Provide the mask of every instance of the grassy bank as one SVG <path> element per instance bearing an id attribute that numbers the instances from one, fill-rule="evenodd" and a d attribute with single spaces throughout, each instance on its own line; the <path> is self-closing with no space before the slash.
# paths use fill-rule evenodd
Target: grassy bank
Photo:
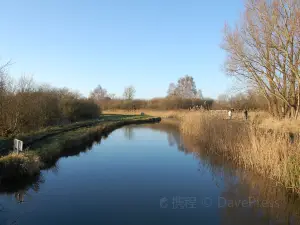
<path id="1" fill-rule="evenodd" d="M 61 133 L 78 129 L 78 128 L 87 127 L 93 126 L 99 123 L 102 120 L 98 119 L 100 120 L 92 120 L 73 123 L 65 125 L 49 127 L 47 127 L 38 131 L 36 131 L 28 133 L 22 133 L 15 136 L 5 137 L 7 138 L 1 138 L 0 136 L 0 156 L 2 156 L 8 154 L 10 150 L 11 151 L 13 144 L 13 139 L 16 138 L 22 140 L 24 144 L 23 148 L 25 149 L 30 147 L 34 142 L 40 141 L 51 136 L 60 134 Z"/>
<path id="2" fill-rule="evenodd" d="M 71 130 L 65 130 L 58 133 L 49 135 L 42 139 L 36 139 L 36 141 L 31 143 L 30 148 L 25 153 L 17 154 L 13 153 L 0 157 L 0 174 L 1 180 L 14 180 L 26 176 L 32 176 L 39 173 L 41 169 L 47 168 L 54 164 L 60 157 L 77 154 L 81 151 L 92 145 L 94 141 L 100 141 L 102 136 L 107 136 L 109 133 L 118 128 L 126 125 L 133 124 L 152 123 L 160 121 L 160 118 L 156 117 L 142 116 L 129 116 L 105 115 L 98 121 L 94 121 L 94 124 L 89 124 L 89 126 L 83 126 L 75 128 Z M 30 137 L 34 137 L 34 135 Z"/>

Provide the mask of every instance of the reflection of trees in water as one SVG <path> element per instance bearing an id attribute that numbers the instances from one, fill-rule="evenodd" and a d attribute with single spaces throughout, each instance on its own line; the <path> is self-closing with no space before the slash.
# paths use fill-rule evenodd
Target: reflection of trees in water
<path id="1" fill-rule="evenodd" d="M 169 133 L 167 133 L 168 138 L 167 138 L 169 146 L 174 146 L 176 144 L 177 146 L 177 143 L 173 135 Z"/>
<path id="2" fill-rule="evenodd" d="M 53 174 L 58 175 L 59 169 L 59 161 L 58 161 L 49 169 Z"/>
<path id="3" fill-rule="evenodd" d="M 167 138 L 169 146 L 173 146 L 176 145 L 177 149 L 183 152 L 187 152 L 184 146 L 183 141 L 183 140 L 177 127 L 177 126 L 170 124 L 159 123 L 157 124 L 149 124 L 143 125 L 143 127 L 147 127 L 152 129 L 153 130 L 161 131 L 165 133 L 167 133 Z"/>
<path id="4" fill-rule="evenodd" d="M 266 180 L 249 173 L 240 172 L 237 176 L 239 177 L 240 181 L 239 185 L 230 184 L 226 190 L 222 193 L 222 197 L 236 202 L 241 199 L 245 199 L 249 203 L 250 207 L 254 213 L 253 215 L 261 215 L 261 214 L 265 216 L 265 220 L 269 222 L 269 224 L 276 222 L 282 224 L 299 224 L 300 220 L 300 203 L 299 198 L 295 195 L 288 193 L 284 187 L 280 186 L 276 186 L 273 181 Z M 229 224 L 233 221 L 229 219 L 231 218 L 233 214 L 242 215 L 243 207 L 236 207 L 232 209 L 227 208 L 223 211 L 223 215 L 227 220 Z M 255 217 L 247 221 L 245 217 L 239 216 L 239 221 L 244 224 L 252 224 L 256 218 L 257 222 L 259 218 Z"/>
<path id="5" fill-rule="evenodd" d="M 40 174 L 32 177 L 27 177 L 16 182 L 12 182 L 8 180 L 6 181 L 0 180 L 0 195 L 3 194 L 14 195 L 15 199 L 20 203 L 24 202 L 25 197 L 28 196 L 28 191 L 32 190 L 37 193 L 40 189 L 40 185 L 45 182 L 44 178 L 41 172 Z M 57 175 L 59 170 L 59 159 L 63 157 L 78 156 L 83 152 L 87 152 L 93 148 L 93 145 L 101 143 L 102 136 L 100 133 L 96 133 L 93 137 L 93 139 L 90 139 L 80 144 L 75 151 L 72 147 L 69 152 L 67 148 L 66 148 L 59 157 L 53 159 L 48 161 L 44 164 L 43 170 L 49 170 Z M 106 138 L 109 135 L 107 134 Z"/>
<path id="6" fill-rule="evenodd" d="M 122 129 L 124 130 L 124 135 L 127 139 L 132 140 L 134 137 L 134 130 L 141 128 L 149 128 L 153 130 L 159 131 L 165 133 L 167 133 L 168 144 L 171 146 L 177 145 L 178 150 L 183 151 L 185 151 L 182 139 L 178 130 L 179 129 L 175 129 L 174 125 L 165 124 L 161 123 L 157 123 L 159 124 L 153 124 L 137 125 L 126 126 Z"/>
<path id="7" fill-rule="evenodd" d="M 37 193 L 40 189 L 41 184 L 45 182 L 44 178 L 42 174 L 40 174 L 33 177 L 21 180 L 17 182 L 13 182 L 5 181 L 1 183 L 0 190 L 0 194 L 6 194 L 11 195 L 9 194 L 14 194 L 15 198 L 16 199 L 18 203 L 23 203 L 25 200 L 25 196 L 28 196 L 28 190 L 32 190 Z"/>
<path id="8" fill-rule="evenodd" d="M 27 201 L 31 197 L 29 193 L 30 189 L 37 193 L 40 189 L 41 184 L 45 182 L 44 178 L 41 174 L 34 177 L 28 178 L 29 179 L 20 180 L 17 182 L 11 183 L 13 182 L 2 182 L 0 186 L 0 195 L 4 195 L 2 194 L 9 195 L 14 196 L 14 197 L 17 202 L 17 203 L 21 204 Z M 0 204 L 0 213 L 5 212 L 4 216 L 1 218 L 3 219 L 0 223 L 1 224 L 6 224 L 13 225 L 18 224 L 21 215 L 27 211 L 26 208 L 21 208 L 19 209 L 24 209 L 15 214 L 10 214 L 10 209 L 5 206 Z"/>
<path id="9" fill-rule="evenodd" d="M 7 194 L 11 195 L 13 194 L 18 202 L 20 203 L 24 202 L 24 198 L 29 195 L 28 194 L 29 190 L 33 190 L 34 192 L 38 192 L 40 189 L 40 185 L 44 183 L 45 182 L 44 178 L 41 172 L 39 175 L 32 177 L 27 177 L 21 180 L 18 180 L 18 182 L 12 182 L 8 180 L 6 181 L 1 181 L 0 190 L 0 195 L 3 194 Z M 64 151 L 59 157 L 52 160 L 46 161 L 48 162 L 44 164 L 43 170 L 49 170 L 55 174 L 57 175 L 59 170 L 59 159 L 63 157 L 78 156 L 83 152 L 87 152 L 92 149 L 93 144 L 97 143 L 98 144 L 102 143 L 101 142 L 101 135 L 99 134 L 100 135 L 95 135 L 93 140 L 90 140 L 90 142 L 86 142 L 78 147 L 75 152 L 73 148 L 71 151 Z"/>
<path id="10" fill-rule="evenodd" d="M 133 128 L 135 127 L 131 126 L 126 126 L 123 128 L 124 132 L 124 137 L 128 139 L 129 140 L 133 140 L 134 136 L 134 130 Z"/>
<path id="11" fill-rule="evenodd" d="M 175 143 L 176 145 L 178 150 L 184 152 L 186 152 L 186 150 L 183 143 L 180 133 L 177 131 L 173 132 L 169 132 L 168 135 L 168 142 L 170 146 L 174 146 Z"/>
<path id="12" fill-rule="evenodd" d="M 220 210 L 222 217 L 222 224 L 272 224 L 300 224 L 300 199 L 296 195 L 288 193 L 285 188 L 272 181 L 265 179 L 250 172 L 239 169 L 234 165 L 223 159 L 222 157 L 210 154 L 198 145 L 194 144 L 192 140 L 185 138 L 184 143 L 189 152 L 193 154 L 201 160 L 200 166 L 203 170 L 207 170 L 212 176 L 217 186 L 224 185 L 222 193 L 218 199 L 217 204 Z"/>
<path id="13" fill-rule="evenodd" d="M 268 181 L 252 174 L 248 172 L 244 172 L 236 168 L 235 165 L 231 165 L 221 157 L 216 156 L 211 154 L 199 145 L 195 145 L 193 141 L 181 136 L 178 130 L 171 125 L 157 124 L 154 125 L 151 124 L 143 126 L 156 130 L 162 131 L 168 133 L 168 142 L 170 146 L 176 145 L 179 150 L 192 155 L 202 161 L 199 164 L 200 172 L 206 173 L 208 171 L 212 176 L 216 185 L 222 188 L 222 193 L 217 204 L 221 204 L 219 208 L 221 215 L 222 224 L 238 224 L 271 224 L 275 220 L 280 222 L 272 224 L 298 224 L 300 220 L 300 205 L 299 198 L 291 194 L 288 194 L 284 188 L 274 185 L 274 182 Z M 14 194 L 17 201 L 21 203 L 28 194 L 28 190 L 31 189 L 38 193 L 41 184 L 44 183 L 43 177 L 39 176 L 35 180 L 31 180 L 24 182 L 20 182 L 20 184 L 0 185 L 0 193 Z M 130 140 L 134 137 L 133 130 L 134 126 L 124 127 L 124 135 Z M 59 164 L 50 169 L 55 173 L 59 170 Z M 248 206 L 244 208 L 241 202 L 248 201 Z M 238 206 L 230 206 L 231 203 L 241 204 Z M 249 206 L 249 197 L 251 201 Z M 99 137 L 98 143 L 101 139 Z"/>

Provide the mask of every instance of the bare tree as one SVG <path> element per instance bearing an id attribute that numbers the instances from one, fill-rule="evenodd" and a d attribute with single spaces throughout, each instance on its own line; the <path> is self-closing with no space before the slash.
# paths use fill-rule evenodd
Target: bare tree
<path id="1" fill-rule="evenodd" d="M 93 100 L 99 101 L 105 99 L 107 96 L 108 98 L 107 90 L 101 87 L 101 85 L 98 85 L 90 94 L 90 98 L 95 99 Z"/>
<path id="2" fill-rule="evenodd" d="M 176 85 L 174 83 L 170 83 L 169 86 L 167 93 L 167 97 L 176 97 L 177 95 L 176 90 L 177 92 Z"/>
<path id="3" fill-rule="evenodd" d="M 124 90 L 124 91 L 123 95 L 126 100 L 133 100 L 133 99 L 135 95 L 136 90 L 135 90 L 134 86 L 131 85 L 131 86 L 126 87 Z"/>
<path id="4" fill-rule="evenodd" d="M 181 98 L 195 98 L 197 94 L 197 91 L 195 82 L 192 76 L 190 76 L 186 75 L 178 80 L 177 86 L 177 90 L 178 94 Z"/>
<path id="5" fill-rule="evenodd" d="M 19 80 L 15 81 L 8 75 L 4 67 L 0 67 L 0 136 L 9 136 L 17 134 L 21 132 L 25 133 L 31 131 L 36 130 L 48 126 L 60 124 L 67 119 L 69 121 L 74 121 L 95 118 L 101 113 L 101 108 L 91 100 L 81 97 L 78 93 L 70 91 L 66 89 L 56 89 L 48 87 L 36 85 L 32 78 L 22 76 Z"/>
<path id="6" fill-rule="evenodd" d="M 112 93 L 111 93 L 107 95 L 109 96 L 108 97 L 111 99 L 116 99 L 116 94 Z"/>
<path id="7" fill-rule="evenodd" d="M 197 93 L 197 97 L 200 99 L 204 99 L 203 94 L 201 89 L 198 89 Z"/>
<path id="8" fill-rule="evenodd" d="M 15 116 L 15 102 L 13 98 L 12 97 L 15 93 L 14 94 L 15 88 L 15 86 L 12 79 L 7 73 L 7 68 L 12 64 L 9 62 L 0 67 L 0 136 L 4 136 L 11 132 L 12 128 L 12 126 L 14 130 L 17 125 L 17 120 Z"/>
<path id="9" fill-rule="evenodd" d="M 168 97 L 176 97 L 188 99 L 196 98 L 197 96 L 197 91 L 195 82 L 192 76 L 185 75 L 187 76 L 178 79 L 177 85 L 176 85 L 173 83 L 172 82 L 169 86 L 168 93 Z"/>
<path id="10" fill-rule="evenodd" d="M 270 112 L 275 116 L 291 116 L 296 118 L 298 116 L 300 103 L 300 75 L 299 71 L 300 61 L 300 0 L 249 0 L 246 4 L 244 16 L 241 24 L 237 25 L 235 29 L 225 26 L 225 31 L 223 47 L 227 53 L 227 59 L 225 66 L 228 74 L 237 78 L 256 87 L 267 100 Z"/>
<path id="11" fill-rule="evenodd" d="M 18 90 L 16 90 L 20 93 L 28 92 L 32 92 L 36 90 L 36 84 L 35 84 L 32 76 L 28 76 L 24 75 L 18 80 L 17 88 L 18 86 Z"/>

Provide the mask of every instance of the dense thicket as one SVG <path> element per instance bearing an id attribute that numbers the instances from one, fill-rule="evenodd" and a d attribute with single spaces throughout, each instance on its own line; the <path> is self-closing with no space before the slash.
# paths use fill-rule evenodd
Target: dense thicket
<path id="1" fill-rule="evenodd" d="M 6 74 L 4 66 L 0 70 L 0 136 L 4 136 L 13 135 L 22 132 L 27 132 L 40 129 L 47 126 L 73 122 L 83 120 L 97 118 L 101 112 L 99 105 L 95 103 L 92 99 L 87 99 L 82 97 L 77 93 L 70 91 L 67 89 L 59 89 L 46 86 L 36 85 L 32 79 L 24 78 L 24 77 L 16 81 Z"/>

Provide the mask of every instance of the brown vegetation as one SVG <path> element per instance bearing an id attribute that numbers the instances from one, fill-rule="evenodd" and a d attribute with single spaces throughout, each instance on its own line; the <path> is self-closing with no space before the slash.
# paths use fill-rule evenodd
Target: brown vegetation
<path id="1" fill-rule="evenodd" d="M 98 102 L 103 110 L 132 110 L 130 111 L 147 109 L 150 110 L 172 110 L 189 109 L 195 107 L 201 108 L 201 106 L 208 109 L 211 108 L 213 101 L 212 99 L 186 99 L 173 97 L 171 98 L 155 98 L 148 100 L 134 99 L 136 100 L 113 99 L 104 99 Z"/>
<path id="2" fill-rule="evenodd" d="M 102 88 L 99 84 L 90 94 L 90 97 L 96 101 L 100 105 L 103 110 L 133 110 L 131 111 L 142 109 L 168 110 L 189 109 L 195 107 L 200 108 L 201 106 L 205 109 L 209 110 L 213 103 L 213 99 L 203 98 L 201 89 L 197 91 L 195 82 L 192 76 L 186 76 L 179 78 L 176 85 L 171 83 L 166 97 L 162 98 L 155 98 L 148 100 L 138 99 L 134 99 L 135 92 L 135 88 L 132 86 L 126 87 L 123 94 L 124 98 L 115 98 L 113 94 L 108 94 L 106 89 Z"/>
<path id="3" fill-rule="evenodd" d="M 285 116 L 297 118 L 300 107 L 300 73 L 299 69 L 300 61 L 300 2 L 297 0 L 248 0 L 246 4 L 244 16 L 239 24 L 233 30 L 226 26 L 225 31 L 223 47 L 227 53 L 226 69 L 229 74 L 244 82 L 245 84 L 254 86 L 267 100 L 269 110 L 275 117 L 285 117 Z"/>
<path id="4" fill-rule="evenodd" d="M 37 85 L 30 79 L 23 77 L 16 82 L 9 77 L 2 68 L 0 72 L 0 136 L 9 136 L 41 129 L 45 127 L 78 121 L 96 118 L 100 115 L 101 111 L 99 107 L 93 100 L 84 98 L 77 94 L 66 89 L 56 89 L 45 86 Z"/>
<path id="5" fill-rule="evenodd" d="M 238 113 L 234 112 L 232 120 L 228 120 L 227 111 L 216 110 L 197 112 L 191 112 L 187 110 L 162 111 L 154 110 L 145 110 L 144 112 L 149 115 L 159 116 L 163 118 L 162 123 L 180 126 L 181 133 L 187 138 L 192 141 L 195 146 L 201 146 L 202 151 L 204 151 L 208 154 L 216 154 L 228 161 L 247 170 L 250 170 L 256 173 L 273 180 L 287 188 L 300 193 L 300 171 L 299 166 L 300 158 L 300 154 L 298 150 L 300 147 L 300 138 L 298 134 L 300 130 L 300 122 L 297 120 L 293 121 L 290 119 L 282 120 L 276 119 L 265 112 L 250 112 L 249 120 L 245 121 L 243 113 Z M 126 111 L 117 111 L 114 113 L 126 113 Z"/>
<path id="6" fill-rule="evenodd" d="M 276 131 L 271 131 L 257 127 L 255 124 L 243 122 L 239 120 L 231 120 L 225 119 L 216 113 L 192 113 L 182 119 L 181 130 L 183 134 L 193 138 L 193 140 L 209 153 L 217 154 L 230 161 L 244 168 L 251 170 L 268 178 L 272 179 L 286 187 L 298 192 L 300 192 L 300 173 L 299 166 L 300 154 L 298 150 L 300 146 L 300 142 L 299 138 L 291 140 L 290 134 Z"/>

